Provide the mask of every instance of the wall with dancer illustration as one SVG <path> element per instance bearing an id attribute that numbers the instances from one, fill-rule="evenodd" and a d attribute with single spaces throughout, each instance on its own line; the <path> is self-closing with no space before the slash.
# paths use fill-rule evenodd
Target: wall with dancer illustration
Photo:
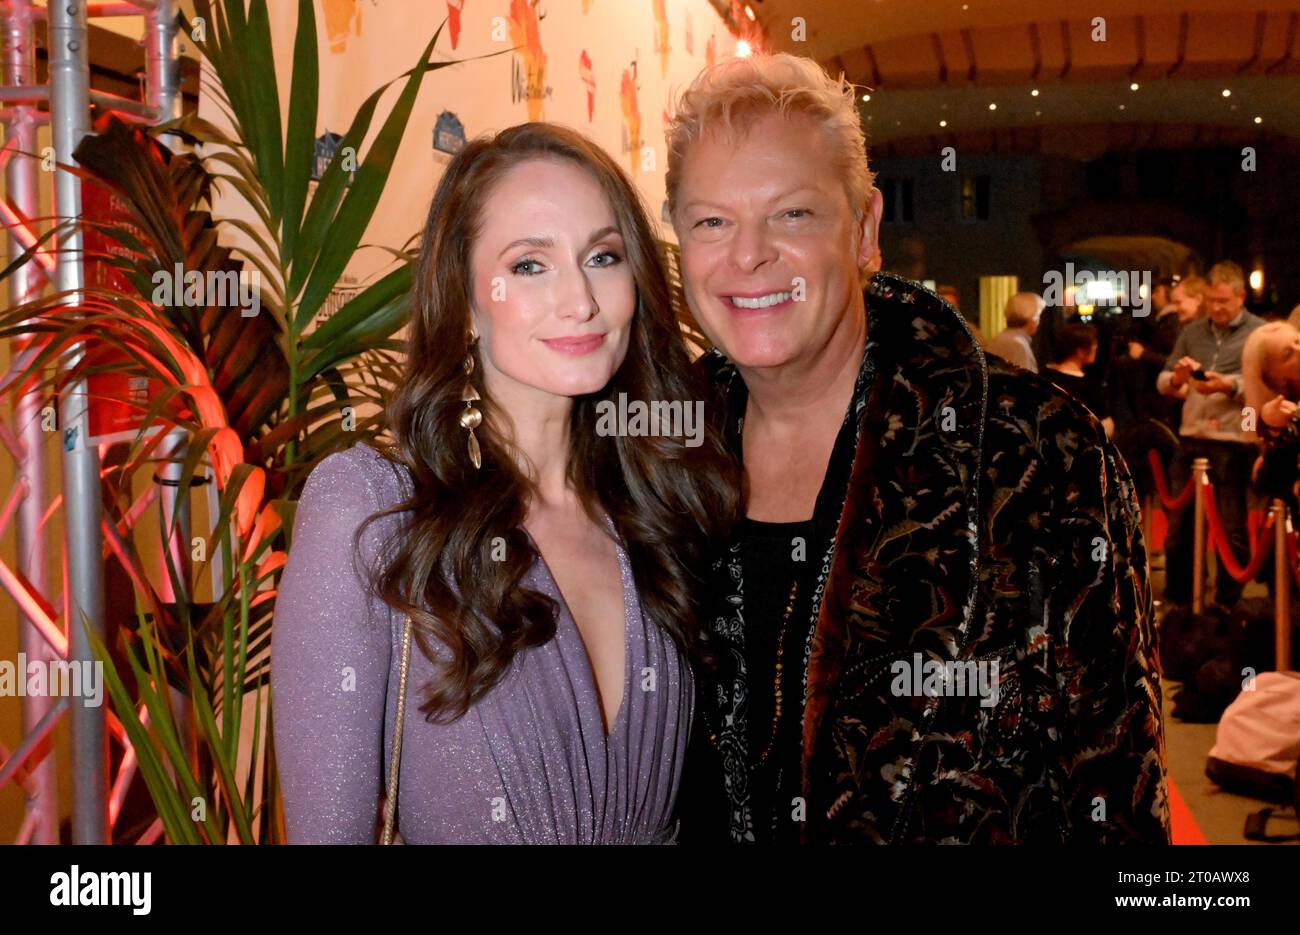
<path id="1" fill-rule="evenodd" d="M 318 3 L 321 85 L 318 137 L 320 158 L 327 159 L 366 96 L 413 65 L 443 18 L 447 20 L 433 59 L 460 63 L 427 76 L 393 170 L 392 182 L 362 243 L 399 248 L 419 231 L 436 183 L 453 150 L 465 139 L 529 120 L 557 121 L 582 131 L 615 156 L 637 183 L 653 216 L 661 218 L 661 236 L 672 239 L 671 227 L 662 220 L 666 158 L 664 134 L 672 96 L 706 64 L 735 52 L 736 40 L 708 0 L 442 0 L 414 3 L 404 0 L 324 0 Z M 297 4 L 269 5 L 282 90 L 288 88 Z M 390 266 L 393 257 L 381 249 L 361 249 L 347 270 L 358 281 Z M 220 120 L 219 107 L 205 99 L 200 110 L 207 119 Z M 229 193 L 219 210 L 241 213 L 238 197 Z"/>

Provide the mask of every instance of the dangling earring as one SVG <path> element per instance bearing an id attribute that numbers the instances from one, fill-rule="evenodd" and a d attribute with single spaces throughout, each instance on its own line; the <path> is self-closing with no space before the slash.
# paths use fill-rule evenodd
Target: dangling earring
<path id="1" fill-rule="evenodd" d="M 461 400 L 467 405 L 460 415 L 460 425 L 468 431 L 468 451 L 470 459 L 476 469 L 481 468 L 481 450 L 473 430 L 481 425 L 482 413 L 472 404 L 481 399 L 470 378 L 474 368 L 473 345 L 477 340 L 477 336 L 470 331 L 467 336 L 469 344 L 463 370 L 466 376 L 466 383 L 461 395 Z"/>

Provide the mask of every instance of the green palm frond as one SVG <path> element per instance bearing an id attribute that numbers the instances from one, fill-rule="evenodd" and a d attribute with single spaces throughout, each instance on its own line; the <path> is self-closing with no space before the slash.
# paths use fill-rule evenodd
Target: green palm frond
<path id="1" fill-rule="evenodd" d="M 11 397 L 33 390 L 52 402 L 70 382 L 107 376 L 124 377 L 150 388 L 146 398 L 126 400 L 155 431 L 138 433 L 114 473 L 105 508 L 106 532 L 137 591 L 137 609 L 125 626 L 120 655 L 94 640 L 105 667 L 112 707 L 136 752 L 140 771 L 169 839 L 176 842 L 274 841 L 282 832 L 271 742 L 268 676 L 274 600 L 296 496 L 312 467 L 329 454 L 384 433 L 383 404 L 401 377 L 403 343 L 396 336 L 406 320 L 414 259 L 411 242 L 390 248 L 393 266 L 347 297 L 320 326 L 310 326 L 337 299 L 336 289 L 378 207 L 425 78 L 455 61 L 430 62 L 441 26 L 413 66 L 365 98 L 344 136 L 342 148 L 317 183 L 311 179 L 319 105 L 317 26 L 312 0 L 300 0 L 284 119 L 266 0 L 196 0 L 208 34 L 197 42 L 215 80 L 205 84 L 228 129 L 192 114 L 144 131 L 104 117 L 74 153 L 77 164 L 61 167 L 113 192 L 117 208 L 106 218 L 78 221 L 110 246 L 87 257 L 117 275 L 117 285 L 56 294 L 0 311 L 0 336 L 27 341 L 27 352 L 0 390 Z M 176 600 L 161 601 L 126 523 L 136 474 L 157 471 L 166 433 L 182 432 L 186 443 L 172 460 L 182 491 L 202 475 L 219 485 L 204 553 L 177 563 L 164 545 L 163 571 Z M 258 313 L 250 316 L 230 298 L 162 301 L 156 289 L 178 270 L 189 273 L 256 276 Z M 185 698 L 194 715 L 195 746 L 190 750 L 174 711 L 175 696 Z M 236 196 L 250 207 L 245 218 L 213 217 L 216 196 Z M 32 259 L 60 231 L 52 230 L 1 271 L 0 279 Z M 192 593 L 191 581 L 209 579 L 218 562 L 221 572 L 207 601 Z M 175 133 L 197 151 L 173 152 L 158 140 Z M 252 733 L 251 765 L 239 759 L 241 733 Z M 85 351 L 75 367 L 60 368 L 72 348 Z M 179 510 L 160 534 L 180 535 Z M 250 694 L 253 724 L 240 724 Z M 390 88 L 398 92 L 384 112 L 379 105 Z"/>

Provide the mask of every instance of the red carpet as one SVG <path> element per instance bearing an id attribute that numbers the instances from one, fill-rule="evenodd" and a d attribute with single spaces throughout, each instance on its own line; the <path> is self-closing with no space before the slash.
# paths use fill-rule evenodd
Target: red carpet
<path id="1" fill-rule="evenodd" d="M 1168 779 L 1168 789 L 1173 843 L 1177 845 L 1207 845 L 1209 842 L 1197 824 L 1191 811 L 1179 793 L 1173 779 Z M 1156 509 L 1152 516 L 1151 532 L 1153 542 L 1149 545 L 1152 550 L 1163 550 L 1167 525 L 1164 510 Z M 1252 510 L 1249 517 L 1249 525 L 1252 541 L 1262 517 Z"/>
<path id="2" fill-rule="evenodd" d="M 1169 778 L 1168 788 L 1172 833 L 1172 843 L 1176 845 L 1205 845 L 1209 843 L 1197 824 L 1190 810 L 1180 795 L 1174 782 Z"/>

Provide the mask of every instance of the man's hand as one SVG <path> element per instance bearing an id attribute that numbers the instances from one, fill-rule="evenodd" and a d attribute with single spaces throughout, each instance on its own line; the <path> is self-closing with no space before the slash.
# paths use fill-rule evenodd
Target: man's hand
<path id="1" fill-rule="evenodd" d="M 1173 375 L 1170 382 L 1173 387 L 1178 388 L 1189 382 L 1193 371 L 1200 369 L 1200 362 L 1194 358 L 1189 356 L 1184 356 L 1177 363 L 1173 369 Z"/>
<path id="2" fill-rule="evenodd" d="M 1135 360 L 1139 360 L 1142 356 L 1145 350 L 1144 346 L 1140 343 L 1135 341 L 1128 341 L 1128 349 L 1131 359 Z"/>
<path id="3" fill-rule="evenodd" d="M 1216 393 L 1235 394 L 1236 390 L 1236 384 L 1234 380 L 1214 372 L 1206 371 L 1204 380 L 1193 381 L 1194 390 L 1203 395 L 1208 395 Z"/>
<path id="4" fill-rule="evenodd" d="M 1280 394 L 1264 404 L 1259 415 L 1264 423 L 1273 428 L 1282 428 L 1290 421 L 1297 409 L 1297 404 L 1286 399 Z"/>

